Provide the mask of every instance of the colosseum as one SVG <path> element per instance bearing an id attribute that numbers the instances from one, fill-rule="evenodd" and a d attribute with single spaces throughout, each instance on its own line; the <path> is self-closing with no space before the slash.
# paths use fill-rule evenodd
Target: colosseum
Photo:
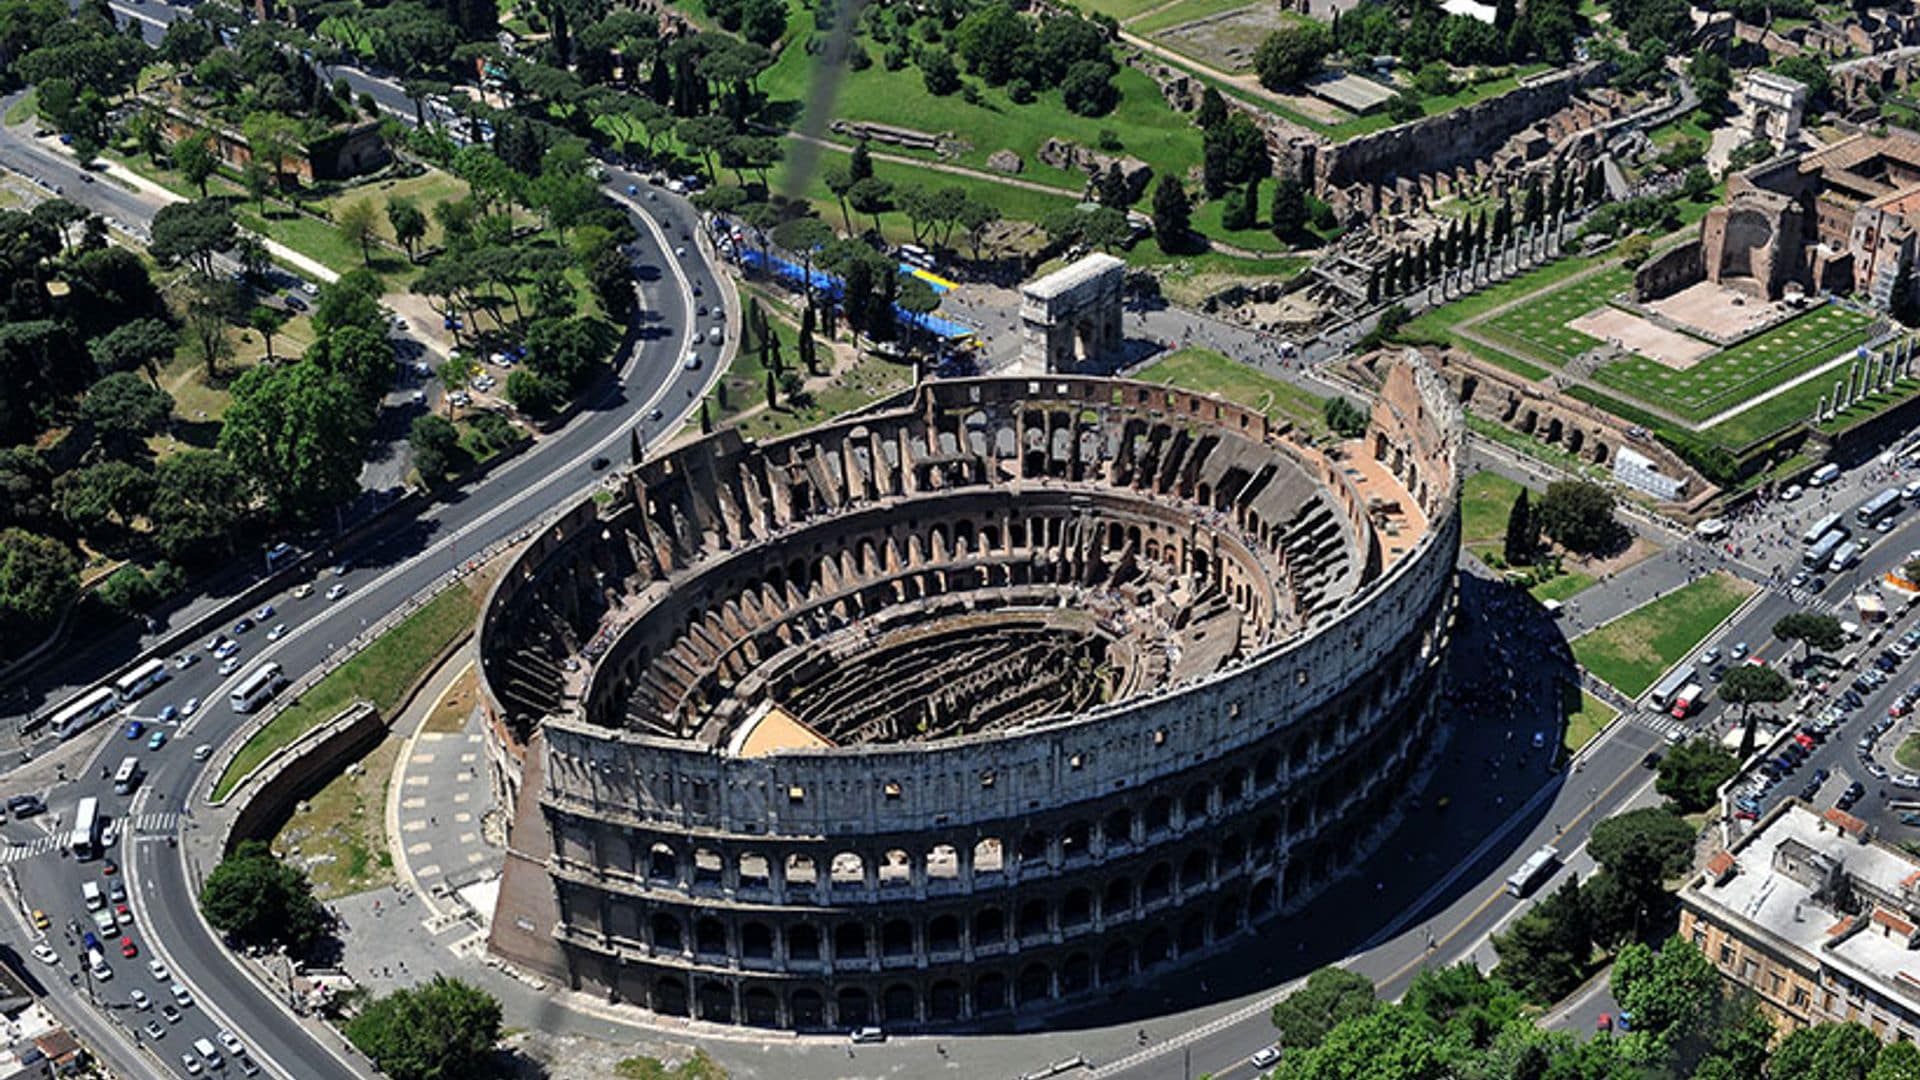
<path id="1" fill-rule="evenodd" d="M 641 463 L 528 542 L 490 596 L 480 635 L 491 761 L 511 812 L 508 859 L 488 943 L 496 956 L 568 987 L 672 1017 L 805 1030 L 875 1024 L 926 1029 L 1022 1016 L 1163 974 L 1298 906 L 1371 849 L 1426 756 L 1453 601 L 1462 420 L 1441 379 L 1412 357 L 1390 369 L 1363 438 L 1313 446 L 1249 408 L 1160 386 L 1096 378 L 986 378 L 931 382 L 805 433 L 757 444 L 725 430 Z"/>

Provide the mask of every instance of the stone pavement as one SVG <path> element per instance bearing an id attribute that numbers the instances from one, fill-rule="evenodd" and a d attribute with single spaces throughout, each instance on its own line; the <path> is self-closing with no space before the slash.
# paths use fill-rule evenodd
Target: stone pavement
<path id="1" fill-rule="evenodd" d="M 470 716 L 461 732 L 420 731 L 400 761 L 393 781 L 399 797 L 399 835 L 394 843 L 396 862 L 404 861 L 407 871 L 423 891 L 457 890 L 482 879 L 498 875 L 505 857 L 494 821 L 494 844 L 487 841 L 488 820 L 497 810 L 482 755 L 482 733 L 477 716 Z"/>

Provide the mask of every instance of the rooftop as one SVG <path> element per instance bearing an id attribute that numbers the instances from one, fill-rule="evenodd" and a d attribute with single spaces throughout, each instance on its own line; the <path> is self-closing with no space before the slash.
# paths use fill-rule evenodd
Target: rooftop
<path id="1" fill-rule="evenodd" d="M 1023 295 L 1036 298 L 1052 298 L 1068 292 L 1086 282 L 1117 268 L 1124 269 L 1125 262 L 1105 253 L 1093 253 L 1020 287 Z"/>

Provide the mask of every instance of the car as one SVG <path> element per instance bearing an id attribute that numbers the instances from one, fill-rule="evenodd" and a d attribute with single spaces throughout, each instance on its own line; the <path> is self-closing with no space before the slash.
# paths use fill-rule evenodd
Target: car
<path id="1" fill-rule="evenodd" d="M 280 623 L 271 628 L 267 634 L 268 641 L 277 641 L 284 637 L 287 629 L 286 624 Z"/>
<path id="2" fill-rule="evenodd" d="M 243 635 L 252 630 L 256 624 L 250 617 L 243 617 L 234 624 L 231 633 L 236 637 Z"/>
<path id="3" fill-rule="evenodd" d="M 1649 751 L 1642 759 L 1642 766 L 1648 769 L 1657 769 L 1663 759 L 1663 755 L 1658 750 Z"/>
<path id="4" fill-rule="evenodd" d="M 1805 570 L 1795 571 L 1795 573 L 1790 580 L 1790 586 L 1796 588 L 1806 585 L 1811 579 L 1811 575 Z"/>
<path id="5" fill-rule="evenodd" d="M 212 651 L 215 658 L 224 660 L 234 656 L 243 648 L 239 642 L 231 639 L 224 639 Z"/>
<path id="6" fill-rule="evenodd" d="M 663 419 L 664 414 L 662 409 L 655 407 L 649 411 L 649 419 L 655 421 Z"/>
<path id="7" fill-rule="evenodd" d="M 51 921 L 44 911 L 39 909 L 33 909 L 31 916 L 32 925 L 37 929 L 42 930 L 50 929 Z"/>
<path id="8" fill-rule="evenodd" d="M 691 371 L 699 370 L 700 364 L 699 357 L 690 355 L 685 358 L 683 365 L 684 370 Z"/>
<path id="9" fill-rule="evenodd" d="M 170 984 L 169 990 L 175 1002 L 182 1008 L 193 1006 L 193 1000 L 187 989 L 182 983 L 176 981 Z"/>
<path id="10" fill-rule="evenodd" d="M 343 584 L 335 584 L 327 590 L 325 596 L 328 601 L 336 601 L 347 593 L 347 587 Z"/>
<path id="11" fill-rule="evenodd" d="M 1866 771 L 1875 778 L 1880 780 L 1884 780 L 1888 778 L 1889 774 L 1888 770 L 1883 766 L 1876 762 L 1868 762 L 1865 766 Z"/>
<path id="12" fill-rule="evenodd" d="M 341 577 L 348 573 L 351 568 L 351 563 L 347 561 L 341 561 L 333 566 L 330 571 L 333 577 Z"/>
<path id="13" fill-rule="evenodd" d="M 234 674 L 240 667 L 241 663 L 238 657 L 230 657 L 222 661 L 217 670 L 220 675 L 225 676 Z"/>
<path id="14" fill-rule="evenodd" d="M 167 732 L 163 729 L 157 729 L 150 734 L 147 742 L 147 746 L 150 751 L 156 751 L 161 749 L 165 744 L 167 740 Z"/>
<path id="15" fill-rule="evenodd" d="M 124 737 L 129 740 L 138 740 L 144 731 L 144 723 L 137 719 L 128 721 L 124 734 Z"/>
<path id="16" fill-rule="evenodd" d="M 1715 664 L 1709 672 L 1709 676 L 1710 680 L 1717 683 L 1723 680 L 1728 670 L 1728 666 L 1723 663 L 1721 664 Z"/>
<path id="17" fill-rule="evenodd" d="M 166 965 L 158 959 L 149 959 L 147 966 L 151 976 L 157 981 L 165 983 L 171 981 L 170 972 Z"/>
<path id="18" fill-rule="evenodd" d="M 1543 749 L 1546 745 L 1546 737 L 1544 732 L 1537 731 L 1532 734 L 1531 740 L 1531 744 L 1534 749 Z"/>
<path id="19" fill-rule="evenodd" d="M 206 652 L 217 655 L 217 650 L 228 641 L 226 634 L 216 634 L 205 642 L 203 647 Z"/>
<path id="20" fill-rule="evenodd" d="M 1747 642 L 1741 641 L 1735 643 L 1732 647 L 1731 654 L 1732 658 L 1736 660 L 1744 659 L 1748 654 L 1749 650 Z"/>
<path id="21" fill-rule="evenodd" d="M 1716 645 L 1705 650 L 1700 657 L 1700 663 L 1709 665 L 1717 663 L 1721 659 L 1722 653 L 1720 648 Z"/>
<path id="22" fill-rule="evenodd" d="M 313 584 L 304 582 L 294 588 L 291 592 L 291 596 L 296 599 L 304 599 L 312 595 L 313 591 Z"/>
<path id="23" fill-rule="evenodd" d="M 200 697 L 190 697 L 181 707 L 181 712 L 182 716 L 191 716 L 197 711 L 201 703 Z"/>
<path id="24" fill-rule="evenodd" d="M 123 957 L 128 958 L 133 958 L 137 956 L 138 952 L 137 946 L 133 941 L 130 936 L 122 936 L 120 940 L 120 947 Z"/>
<path id="25" fill-rule="evenodd" d="M 676 246 L 675 250 L 675 254 L 677 258 L 685 259 L 687 253 L 685 246 Z"/>
<path id="26" fill-rule="evenodd" d="M 299 287 L 302 292 L 311 297 L 317 296 L 320 290 L 316 284 L 310 281 L 302 281 Z"/>
<path id="27" fill-rule="evenodd" d="M 175 658 L 174 663 L 175 670 L 184 670 L 198 663 L 201 659 L 199 655 L 194 653 L 189 652 L 181 654 Z"/>
<path id="28" fill-rule="evenodd" d="M 155 719 L 157 723 L 166 724 L 173 724 L 178 722 L 181 712 L 179 708 L 171 704 L 166 706 L 157 714 Z"/>
<path id="29" fill-rule="evenodd" d="M 606 469 L 610 464 L 610 460 L 604 456 L 595 456 L 590 463 L 590 469 L 597 472 Z"/>
<path id="30" fill-rule="evenodd" d="M 52 965 L 57 965 L 59 961 L 58 954 L 46 942 L 35 943 L 31 951 L 35 957 L 45 963 Z"/>
<path id="31" fill-rule="evenodd" d="M 1281 1052 L 1277 1043 L 1262 1048 L 1249 1057 L 1248 1061 L 1251 1066 L 1257 1069 L 1264 1069 L 1271 1068 L 1281 1060 Z"/>
<path id="32" fill-rule="evenodd" d="M 101 867 L 103 875 L 111 876 L 117 873 L 117 862 L 111 859 L 102 860 Z M 124 904 L 119 906 L 124 912 L 125 906 Z M 111 842 L 103 839 L 103 844 Z"/>
<path id="33" fill-rule="evenodd" d="M 882 1043 L 886 1041 L 886 1035 L 883 1029 L 877 1026 L 867 1025 L 851 1030 L 850 1035 L 850 1041 L 857 1044 L 876 1043 Z"/>
<path id="34" fill-rule="evenodd" d="M 1796 500 L 1801 497 L 1804 492 L 1804 488 L 1798 484 L 1792 484 L 1782 491 L 1781 496 L 1782 500 L 1790 502 Z"/>
<path id="35" fill-rule="evenodd" d="M 190 1053 L 181 1053 L 180 1058 L 184 1070 L 190 1075 L 197 1076 L 202 1073 L 202 1067 L 198 1059 Z"/>
<path id="36" fill-rule="evenodd" d="M 250 1077 L 259 1074 L 259 1068 L 250 1058 L 243 1055 L 236 1055 L 236 1064 L 242 1075 Z"/>
<path id="37" fill-rule="evenodd" d="M 93 962 L 89 970 L 93 978 L 100 981 L 110 981 L 113 977 L 113 970 L 106 962 L 104 957 L 94 954 Z"/>
<path id="38" fill-rule="evenodd" d="M 306 311 L 308 306 L 305 301 L 296 295 L 289 293 L 282 298 L 285 306 L 289 309 L 298 312 L 302 312 Z"/>
<path id="39" fill-rule="evenodd" d="M 178 1023 L 183 1018 L 181 1013 L 174 1005 L 163 1003 L 160 1008 L 160 1012 L 162 1016 L 169 1024 Z"/>
<path id="40" fill-rule="evenodd" d="M 220 1044 L 230 1053 L 237 1056 L 244 1054 L 245 1048 L 239 1039 L 230 1030 L 220 1029 L 217 1033 L 217 1038 Z"/>
<path id="41" fill-rule="evenodd" d="M 115 915 L 119 924 L 123 926 L 131 926 L 134 920 L 132 912 L 126 903 L 115 904 Z"/>
<path id="42" fill-rule="evenodd" d="M 17 817 L 23 818 L 46 812 L 45 801 L 40 796 L 31 794 L 20 794 L 7 799 L 6 809 Z"/>
<path id="43" fill-rule="evenodd" d="M 276 610 L 272 604 L 266 604 L 259 608 L 254 614 L 253 618 L 256 623 L 263 623 L 275 614 Z"/>
<path id="44" fill-rule="evenodd" d="M 193 755 L 193 760 L 199 762 L 208 760 L 214 748 L 209 744 L 202 744 L 194 748 Z"/>
<path id="45" fill-rule="evenodd" d="M 159 1021 L 148 1021 L 141 1030 L 150 1039 L 157 1040 L 165 1037 L 166 1029 Z"/>
<path id="46" fill-rule="evenodd" d="M 151 1010 L 152 1002 L 148 995 L 142 990 L 136 988 L 129 991 L 129 998 L 134 1008 L 144 1011 Z"/>
<path id="47" fill-rule="evenodd" d="M 110 900 L 117 902 L 125 902 L 128 898 L 126 887 L 123 881 L 115 881 L 109 887 L 108 893 Z"/>

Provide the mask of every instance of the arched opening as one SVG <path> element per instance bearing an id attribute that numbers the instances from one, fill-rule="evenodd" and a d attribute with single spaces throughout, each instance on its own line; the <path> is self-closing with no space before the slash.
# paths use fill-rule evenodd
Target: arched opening
<path id="1" fill-rule="evenodd" d="M 1164 861 L 1156 864 L 1149 870 L 1142 886 L 1140 896 L 1142 905 L 1150 905 L 1165 899 L 1171 894 L 1173 876 L 1170 865 Z"/>
<path id="2" fill-rule="evenodd" d="M 1045 832 L 1035 831 L 1028 833 L 1022 837 L 1017 854 L 1022 869 L 1045 867 L 1049 837 Z"/>
<path id="3" fill-rule="evenodd" d="M 960 922 L 955 916 L 948 914 L 936 917 L 929 922 L 927 928 L 927 950 L 936 954 L 960 951 Z"/>
<path id="4" fill-rule="evenodd" d="M 1166 832 L 1170 828 L 1173 803 L 1170 797 L 1162 795 L 1151 800 L 1147 808 L 1144 821 L 1146 831 L 1150 836 Z"/>
<path id="5" fill-rule="evenodd" d="M 839 990 L 836 996 L 836 1001 L 839 1025 L 843 1027 L 857 1027 L 869 1024 L 873 1022 L 870 996 L 865 989 L 857 987 L 846 987 Z"/>
<path id="6" fill-rule="evenodd" d="M 1274 911 L 1277 898 L 1277 891 L 1275 883 L 1270 877 L 1258 882 L 1253 889 L 1250 897 L 1249 910 L 1250 919 L 1258 919 Z"/>
<path id="7" fill-rule="evenodd" d="M 974 1011 L 976 1015 L 984 1015 L 994 1013 L 1005 1009 L 1007 1005 L 1007 990 L 1005 977 L 998 973 L 987 973 L 974 980 L 973 991 Z"/>
<path id="8" fill-rule="evenodd" d="M 1110 986 L 1131 976 L 1132 952 L 1131 947 L 1125 940 L 1111 943 L 1103 953 L 1100 968 L 1100 977 L 1102 984 Z"/>
<path id="9" fill-rule="evenodd" d="M 794 1027 L 801 1029 L 815 1029 L 825 1027 L 826 1022 L 823 997 L 816 991 L 808 989 L 801 989 L 793 992 L 790 999 L 791 1021 Z"/>
<path id="10" fill-rule="evenodd" d="M 867 956 L 867 935 L 865 926 L 857 922 L 847 922 L 839 925 L 835 930 L 834 945 L 836 961 L 848 961 L 865 960 Z"/>
<path id="11" fill-rule="evenodd" d="M 908 886 L 911 882 L 911 867 L 909 858 L 906 852 L 900 849 L 893 849 L 886 852 L 879 867 L 878 874 L 879 882 L 882 888 L 899 888 Z"/>
<path id="12" fill-rule="evenodd" d="M 733 1023 L 733 1003 L 731 990 L 726 984 L 710 980 L 700 982 L 697 995 L 698 1019 L 716 1023 Z"/>
<path id="13" fill-rule="evenodd" d="M 917 998 L 912 988 L 905 984 L 894 984 L 885 990 L 882 997 L 884 1021 L 888 1023 L 897 1023 L 910 1024 L 917 1021 Z"/>
<path id="14" fill-rule="evenodd" d="M 754 921 L 743 924 L 741 931 L 741 955 L 747 960 L 771 960 L 773 953 L 773 934 L 771 928 L 763 923 Z"/>
<path id="15" fill-rule="evenodd" d="M 911 923 L 903 919 L 894 919 L 886 922 L 882 928 L 882 955 L 889 958 L 911 957 L 913 953 L 913 932 Z"/>
<path id="16" fill-rule="evenodd" d="M 1090 853 L 1091 825 L 1083 820 L 1071 822 L 1061 835 L 1061 844 L 1063 859 L 1070 860 Z"/>
<path id="17" fill-rule="evenodd" d="M 818 872 L 815 862 L 811 856 L 803 854 L 789 855 L 786 861 L 786 880 L 789 886 L 812 886 L 818 883 Z"/>
<path id="18" fill-rule="evenodd" d="M 1133 888 L 1131 880 L 1126 877 L 1120 877 L 1108 882 L 1104 892 L 1101 911 L 1104 919 L 1110 921 L 1127 916 L 1131 911 L 1133 904 Z"/>
<path id="19" fill-rule="evenodd" d="M 680 952 L 683 948 L 683 940 L 680 921 L 677 917 L 666 913 L 656 913 L 651 917 L 650 924 L 653 947 L 656 952 Z"/>
<path id="20" fill-rule="evenodd" d="M 1140 950 L 1140 967 L 1144 969 L 1167 961 L 1171 955 L 1171 937 L 1164 929 L 1155 928 L 1145 937 Z"/>
<path id="21" fill-rule="evenodd" d="M 817 927 L 808 923 L 797 923 L 787 929 L 788 958 L 792 961 L 817 962 L 820 958 L 820 933 Z"/>
<path id="22" fill-rule="evenodd" d="M 1068 956 L 1060 971 L 1060 994 L 1067 995 L 1082 992 L 1090 988 L 1092 984 L 1092 965 L 1090 957 L 1085 953 L 1076 952 Z"/>
<path id="23" fill-rule="evenodd" d="M 1068 893 L 1060 911 L 1060 921 L 1063 930 L 1075 930 L 1088 924 L 1092 918 L 1092 892 L 1085 888 L 1077 888 Z"/>
<path id="24" fill-rule="evenodd" d="M 976 948 L 1000 945 L 1004 943 L 1006 929 L 1004 913 L 998 907 L 988 907 L 981 909 L 973 918 L 973 943 Z"/>
<path id="25" fill-rule="evenodd" d="M 1052 985 L 1051 972 L 1045 964 L 1035 962 L 1028 965 L 1021 971 L 1016 989 L 1016 1005 L 1024 1005 L 1045 1000 L 1052 996 Z"/>
<path id="26" fill-rule="evenodd" d="M 717 918 L 706 917 L 698 920 L 696 924 L 696 952 L 703 955 L 724 957 L 727 950 L 725 925 Z"/>
<path id="27" fill-rule="evenodd" d="M 1000 841 L 996 838 L 988 838 L 978 841 L 974 847 L 973 860 L 974 875 L 977 880 L 988 875 L 1000 874 L 1004 872 L 1004 857 Z"/>
<path id="28" fill-rule="evenodd" d="M 696 849 L 693 860 L 693 886 L 701 888 L 718 889 L 722 882 L 723 860 L 717 852 L 706 849 Z"/>
<path id="29" fill-rule="evenodd" d="M 1187 789 L 1182 800 L 1182 808 L 1186 823 L 1189 827 L 1203 820 L 1207 816 L 1209 800 L 1208 789 L 1205 784 L 1195 784 Z"/>
<path id="30" fill-rule="evenodd" d="M 1202 948 L 1205 944 L 1207 919 L 1203 913 L 1196 912 L 1189 915 L 1181 924 L 1178 940 L 1179 947 L 1183 954 Z"/>
<path id="31" fill-rule="evenodd" d="M 1180 874 L 1180 888 L 1185 891 L 1203 887 L 1207 882 L 1208 856 L 1204 850 L 1195 850 L 1187 855 L 1182 864 Z"/>
<path id="32" fill-rule="evenodd" d="M 685 985 L 680 979 L 669 976 L 655 980 L 649 1005 L 654 1012 L 663 1015 L 683 1017 L 688 1014 L 688 997 Z"/>
<path id="33" fill-rule="evenodd" d="M 1036 899 L 1027 901 L 1020 907 L 1017 928 L 1017 936 L 1023 940 L 1043 936 L 1049 932 L 1047 903 L 1043 900 Z"/>
<path id="34" fill-rule="evenodd" d="M 677 857 L 672 848 L 665 844 L 656 842 L 649 847 L 647 875 L 650 879 L 663 882 L 672 882 L 678 880 L 678 866 Z"/>
<path id="35" fill-rule="evenodd" d="M 1103 837 L 1105 843 L 1110 849 L 1132 843 L 1133 815 L 1129 809 L 1121 808 L 1108 815 L 1103 826 Z"/>
<path id="36" fill-rule="evenodd" d="M 742 993 L 742 1010 L 744 1022 L 751 1025 L 772 1027 L 778 1024 L 778 1001 L 776 996 L 771 990 L 764 987 L 750 987 Z"/>
<path id="37" fill-rule="evenodd" d="M 855 852 L 839 852 L 832 857 L 830 873 L 832 888 L 836 890 L 860 888 L 864 886 L 864 860 Z"/>
<path id="38" fill-rule="evenodd" d="M 959 872 L 959 862 L 957 850 L 951 844 L 940 844 L 932 848 L 925 857 L 925 875 L 931 881 L 957 879 Z"/>
<path id="39" fill-rule="evenodd" d="M 770 887 L 770 863 L 765 855 L 758 853 L 746 853 L 739 858 L 737 869 L 741 889 L 766 889 Z"/>
<path id="40" fill-rule="evenodd" d="M 959 1020 L 961 1014 L 962 992 L 959 983 L 949 980 L 935 982 L 930 989 L 928 999 L 928 1009 L 929 1019 L 936 1022 Z"/>

